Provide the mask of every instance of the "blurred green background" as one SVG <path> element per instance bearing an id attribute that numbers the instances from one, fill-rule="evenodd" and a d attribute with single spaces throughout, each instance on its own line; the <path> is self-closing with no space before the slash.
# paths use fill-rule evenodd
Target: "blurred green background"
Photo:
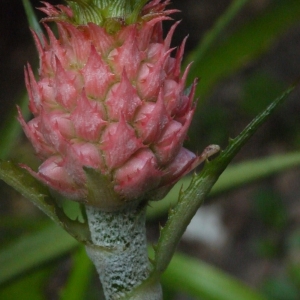
<path id="1" fill-rule="evenodd" d="M 214 143 L 225 147 L 229 138 L 237 135 L 254 116 L 300 76 L 300 0 L 268 0 L 234 1 L 245 4 L 234 16 L 230 16 L 228 24 L 224 16 L 233 1 L 217 0 L 172 0 L 172 6 L 183 11 L 173 16 L 177 20 L 182 20 L 175 34 L 172 46 L 179 45 L 185 36 L 189 35 L 184 64 L 194 61 L 190 74 L 189 83 L 195 76 L 200 78 L 197 92 L 198 106 L 186 145 L 190 149 L 199 153 L 208 145 Z M 178 250 L 185 255 L 176 257 L 163 279 L 165 299 L 263 299 L 247 290 L 241 282 L 257 290 L 268 299 L 289 300 L 300 300 L 300 171 L 296 161 L 273 174 L 236 189 L 216 194 L 209 199 L 202 210 L 213 219 L 206 219 L 200 215 L 180 244 Z M 37 208 L 0 180 L 0 299 L 64 299 L 101 299 L 101 288 L 95 273 L 82 248 L 46 218 Z M 15 105 L 25 97 L 23 77 L 23 67 L 28 61 L 36 68 L 38 64 L 36 51 L 30 33 L 21 0 L 2 0 L 0 4 L 0 67 L 1 108 L 0 113 L 0 158 L 25 163 L 36 168 L 39 163 L 34 155 L 31 147 L 22 134 L 19 126 L 10 125 L 15 121 L 16 112 Z M 278 161 L 300 150 L 300 90 L 298 86 L 289 99 L 246 145 L 235 159 L 235 164 L 278 155 Z M 166 221 L 166 213 L 155 217 L 155 212 L 149 219 L 148 229 L 149 241 L 154 243 L 158 234 L 158 224 Z M 244 174 L 235 173 L 228 180 L 228 186 Z M 253 177 L 258 179 L 268 166 L 267 162 Z M 251 173 L 252 162 L 243 171 Z M 38 1 L 31 1 L 34 7 L 42 6 Z M 212 35 L 208 35 L 210 28 L 216 28 Z M 171 26 L 171 22 L 166 22 L 165 31 Z M 44 15 L 37 11 L 39 19 Z M 190 267 L 196 265 L 198 272 Z M 54 5 L 60 1 L 50 1 Z M 214 43 L 209 44 L 211 36 Z"/>

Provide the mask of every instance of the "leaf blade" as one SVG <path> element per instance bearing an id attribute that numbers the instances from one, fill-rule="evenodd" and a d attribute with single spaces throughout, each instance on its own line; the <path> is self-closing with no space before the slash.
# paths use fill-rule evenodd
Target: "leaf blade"
<path id="1" fill-rule="evenodd" d="M 8 161 L 0 161 L 0 179 L 1 179 L 20 193 L 38 207 L 58 225 L 64 229 L 75 238 L 83 243 L 90 243 L 90 233 L 87 224 L 69 219 L 65 214 L 62 209 L 59 208 L 56 202 L 49 193 L 48 189 L 32 176 L 24 169 Z"/>
<path id="2" fill-rule="evenodd" d="M 29 26 L 40 36 L 42 33 L 43 32 L 38 20 L 35 13 L 33 8 L 29 0 L 22 0 L 23 6 L 24 7 L 28 22 Z"/>
<path id="3" fill-rule="evenodd" d="M 78 242 L 63 230 L 53 224 L 42 230 L 20 238 L 0 251 L 0 263 L 1 267 L 0 278 L 0 285 L 5 283 L 10 280 L 29 270 L 41 265 L 67 252 L 78 245 Z M 22 257 L 22 259 L 18 258 Z"/>
<path id="4" fill-rule="evenodd" d="M 163 273 L 169 264 L 181 237 L 198 209 L 202 204 L 215 183 L 228 165 L 241 148 L 284 100 L 291 92 L 295 87 L 294 85 L 286 90 L 283 94 L 274 100 L 268 107 L 249 123 L 246 127 L 235 139 L 231 140 L 229 144 L 225 150 L 221 152 L 219 156 L 212 161 L 205 164 L 202 171 L 198 175 L 194 175 L 189 186 L 184 192 L 180 192 L 178 202 L 172 211 L 170 211 L 168 219 L 165 226 L 161 231 L 159 240 L 156 247 L 153 277 Z"/>
<path id="5" fill-rule="evenodd" d="M 264 158 L 246 161 L 228 167 L 221 175 L 209 194 L 209 197 L 215 197 L 225 192 L 229 192 L 233 190 L 254 182 L 265 179 L 271 176 L 292 168 L 300 167 L 300 152 L 292 152 L 287 154 L 275 155 Z M 191 176 L 181 179 L 163 200 L 151 203 L 151 205 L 147 211 L 147 219 L 152 220 L 167 213 L 170 207 L 174 207 L 177 201 L 177 197 L 181 188 L 186 188 L 189 184 L 191 180 Z"/>
<path id="6" fill-rule="evenodd" d="M 300 7 L 300 2 L 296 0 L 289 0 L 285 1 L 278 1 L 273 5 L 263 14 L 252 20 L 240 28 L 223 42 L 218 44 L 217 47 L 211 48 L 210 51 L 199 60 L 194 61 L 188 76 L 189 85 L 196 77 L 201 78 L 200 84 L 197 85 L 196 95 L 201 96 L 200 101 L 205 98 L 204 96 L 208 94 L 216 83 L 224 78 L 245 67 L 250 62 L 256 59 L 266 52 L 288 29 L 299 23 Z M 186 61 L 193 61 L 197 54 L 195 52 L 188 57 Z"/>
<path id="7" fill-rule="evenodd" d="M 247 300 L 265 300 L 266 298 L 262 295 L 247 286 L 242 282 L 212 266 L 197 259 L 191 258 L 182 254 L 176 253 L 162 278 L 162 283 L 167 286 L 178 291 L 185 292 L 198 298 L 196 299 L 211 300 L 230 300 L 234 299 Z"/>

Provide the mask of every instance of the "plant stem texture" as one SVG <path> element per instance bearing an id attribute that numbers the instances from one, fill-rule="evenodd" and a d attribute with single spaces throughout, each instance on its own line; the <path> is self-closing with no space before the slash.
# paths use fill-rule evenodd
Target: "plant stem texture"
<path id="1" fill-rule="evenodd" d="M 103 288 L 105 296 L 107 300 L 118 299 L 142 299 L 157 300 L 162 299 L 161 294 L 160 287 L 150 291 L 145 291 L 147 295 L 127 297 L 131 292 L 148 278 L 150 274 L 151 268 L 147 252 L 147 247 L 145 223 L 145 207 L 141 210 L 134 208 L 116 212 L 104 212 L 95 207 L 87 206 L 86 210 L 92 241 L 94 245 L 86 247 L 88 255 L 93 262 L 99 275 Z"/>

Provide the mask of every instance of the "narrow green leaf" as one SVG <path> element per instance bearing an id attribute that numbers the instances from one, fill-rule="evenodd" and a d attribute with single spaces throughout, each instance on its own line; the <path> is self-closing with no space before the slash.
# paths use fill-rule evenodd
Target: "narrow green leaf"
<path id="1" fill-rule="evenodd" d="M 223 42 L 218 44 L 215 48 L 211 49 L 199 60 L 196 60 L 192 66 L 189 75 L 188 82 L 191 83 L 195 77 L 201 78 L 201 82 L 197 87 L 197 95 L 206 95 L 211 89 L 215 83 L 221 79 L 246 66 L 250 62 L 259 57 L 268 50 L 275 41 L 291 27 L 299 24 L 300 6 L 300 1 L 296 0 L 287 0 L 285 1 L 271 1 L 269 9 L 240 28 Z M 188 57 L 187 61 L 193 61 L 197 56 L 197 52 L 194 53 Z M 203 97 L 199 99 L 205 99 Z"/>
<path id="2" fill-rule="evenodd" d="M 29 0 L 22 0 L 23 4 L 26 14 L 29 25 L 38 35 L 39 37 L 42 33 L 43 32 L 38 20 L 34 12 L 34 10 Z"/>
<path id="3" fill-rule="evenodd" d="M 80 300 L 85 299 L 85 294 L 91 278 L 93 268 L 93 264 L 87 255 L 84 247 L 80 247 L 75 254 L 74 257 L 73 267 L 67 283 L 61 294 L 60 300 Z"/>
<path id="4" fill-rule="evenodd" d="M 21 300 L 19 299 L 26 300 L 45 300 L 45 292 L 43 286 L 46 284 L 52 270 L 52 268 L 47 268 L 39 269 L 33 272 L 22 277 L 15 281 L 0 288 L 0 299 L 5 300 Z"/>
<path id="5" fill-rule="evenodd" d="M 50 226 L 33 234 L 22 237 L 0 251 L 0 264 L 1 268 L 0 277 L 0 285 L 18 276 L 26 271 L 30 270 L 64 254 L 78 245 L 78 242 L 63 230 L 53 224 L 50 225 Z"/>
<path id="6" fill-rule="evenodd" d="M 224 13 L 220 17 L 214 25 L 204 36 L 197 47 L 193 52 L 192 56 L 187 61 L 193 61 L 193 65 L 200 65 L 204 56 L 214 43 L 221 34 L 232 20 L 244 6 L 250 0 L 234 0 L 228 7 Z"/>
<path id="7" fill-rule="evenodd" d="M 164 284 L 168 285 L 172 290 L 183 291 L 190 295 L 194 295 L 198 297 L 208 295 L 218 296 L 219 298 L 207 298 L 216 300 L 225 299 L 259 300 L 263 298 L 236 280 L 220 271 L 198 260 L 192 259 L 176 253 L 162 279 Z M 0 263 L 1 267 L 0 278 L 0 284 L 2 285 L 26 272 L 60 257 L 75 248 L 78 244 L 76 240 L 71 237 L 62 229 L 52 224 L 46 228 L 30 235 L 21 238 L 9 246 L 0 251 Z M 89 276 L 89 268 L 92 267 L 82 247 L 76 256 L 76 260 L 73 272 L 68 282 L 67 289 L 62 296 L 62 300 L 67 299 L 85 299 L 77 297 L 75 291 L 82 293 L 87 280 L 85 276 Z M 72 294 L 72 287 L 76 296 L 67 298 L 67 296 Z M 221 294 L 225 298 L 220 298 Z M 76 284 L 79 284 L 79 289 Z M 80 282 L 81 279 L 84 283 Z M 227 297 L 232 296 L 232 298 Z"/>
<path id="8" fill-rule="evenodd" d="M 16 108 L 14 107 L 11 112 L 8 113 L 3 127 L 0 132 L 0 159 L 6 159 L 11 151 L 16 142 L 21 131 L 21 127 L 19 123 L 16 118 L 17 112 Z M 29 0 L 22 0 L 25 11 L 29 25 L 40 37 L 42 33 L 42 29 L 34 12 L 34 10 Z M 18 102 L 20 108 L 23 113 L 24 118 L 27 119 L 29 115 L 28 102 L 28 97 L 26 92 L 24 91 Z"/>
<path id="9" fill-rule="evenodd" d="M 177 253 L 172 260 L 164 275 L 162 277 L 162 283 L 168 287 L 188 294 L 193 296 L 197 299 L 208 300 L 231 300 L 235 299 L 242 300 L 261 300 L 265 299 L 262 295 L 250 288 L 240 281 L 214 267 L 207 264 L 199 260 L 188 257 Z"/>
<path id="10" fill-rule="evenodd" d="M 231 191 L 250 183 L 267 178 L 278 173 L 291 168 L 299 167 L 300 163 L 300 152 L 294 152 L 280 155 L 275 155 L 260 159 L 252 160 L 229 166 L 220 177 L 210 192 L 209 196 L 217 196 L 222 193 Z M 147 219 L 150 220 L 154 219 L 167 213 L 170 207 L 174 207 L 177 201 L 178 195 L 181 188 L 186 188 L 189 184 L 191 180 L 191 177 L 185 177 L 177 183 L 169 193 L 162 201 L 152 202 L 147 211 Z"/>
<path id="11" fill-rule="evenodd" d="M 207 162 L 201 172 L 193 177 L 189 186 L 184 192 L 180 194 L 178 202 L 174 208 L 172 213 L 169 217 L 167 222 L 161 233 L 157 246 L 154 267 L 155 265 L 154 273 L 161 274 L 167 267 L 174 253 L 180 239 L 194 215 L 209 193 L 212 187 L 230 162 L 242 147 L 282 102 L 291 92 L 294 88 L 294 86 L 285 91 L 286 92 L 276 99 L 243 130 L 235 139 L 231 140 L 229 144 L 225 150 L 221 152 L 219 156 L 211 162 Z"/>
<path id="12" fill-rule="evenodd" d="M 300 163 L 300 152 L 286 153 L 288 154 L 276 155 L 270 156 L 263 159 L 251 161 L 244 162 L 237 165 L 231 168 L 226 169 L 220 177 L 218 181 L 212 189 L 210 196 L 216 196 L 222 193 L 227 192 L 240 187 L 251 182 L 258 181 L 283 171 L 288 169 L 293 168 L 299 167 Z"/>
<path id="13" fill-rule="evenodd" d="M 65 229 L 68 233 L 81 242 L 86 243 L 90 243 L 90 235 L 87 223 L 81 223 L 77 221 L 73 221 L 66 216 L 62 209 L 59 208 L 55 200 L 51 196 L 47 188 L 44 186 L 37 180 L 33 177 L 24 169 L 10 162 L 0 161 L 0 178 L 9 185 L 11 186 L 32 202 L 38 207 L 47 215 L 58 225 Z"/>

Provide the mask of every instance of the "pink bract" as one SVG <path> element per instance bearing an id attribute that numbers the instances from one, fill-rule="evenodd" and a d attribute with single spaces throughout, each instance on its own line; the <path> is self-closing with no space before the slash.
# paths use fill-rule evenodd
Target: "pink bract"
<path id="1" fill-rule="evenodd" d="M 124 25 L 115 33 L 108 33 L 104 28 L 92 23 L 80 26 L 55 18 L 62 13 L 72 14 L 69 8 L 62 6 L 55 7 L 46 3 L 42 10 L 57 23 L 59 38 L 56 37 L 45 23 L 48 39 L 44 36 L 40 39 L 34 31 L 33 34 L 39 54 L 40 61 L 39 78 L 36 80 L 29 64 L 25 70 L 26 85 L 30 100 L 29 106 L 34 118 L 26 124 L 20 112 L 19 120 L 25 132 L 43 163 L 37 173 L 26 167 L 34 176 L 55 190 L 72 199 L 85 202 L 88 194 L 86 186 L 86 174 L 83 167 L 93 168 L 108 178 L 117 194 L 125 201 L 140 199 L 152 200 L 160 198 L 184 175 L 196 166 L 200 160 L 196 155 L 182 147 L 195 109 L 193 101 L 196 80 L 189 91 L 185 94 L 185 83 L 189 67 L 181 76 L 180 71 L 185 41 L 172 58 L 173 50 L 170 46 L 173 33 L 178 23 L 174 24 L 164 40 L 162 32 L 162 21 L 167 19 L 172 10 L 165 10 L 166 2 L 153 0 L 144 8 L 143 13 L 147 18 L 141 18 L 136 24 Z"/>

